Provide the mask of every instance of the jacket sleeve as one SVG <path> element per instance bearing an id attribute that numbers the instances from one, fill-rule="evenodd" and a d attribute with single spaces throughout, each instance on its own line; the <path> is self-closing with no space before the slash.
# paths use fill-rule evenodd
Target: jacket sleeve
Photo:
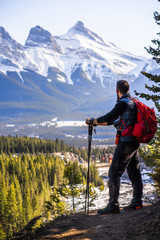
<path id="1" fill-rule="evenodd" d="M 105 115 L 98 118 L 97 117 L 97 122 L 99 123 L 103 123 L 107 122 L 107 125 L 112 125 L 115 119 L 117 119 L 120 115 L 124 113 L 125 110 L 126 112 L 127 107 L 127 103 L 123 101 L 118 101 L 120 102 L 117 102 L 113 109 Z"/>

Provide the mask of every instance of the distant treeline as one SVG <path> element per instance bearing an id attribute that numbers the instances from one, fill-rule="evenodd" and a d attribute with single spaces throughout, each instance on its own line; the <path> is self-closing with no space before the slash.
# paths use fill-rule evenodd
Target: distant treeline
<path id="1" fill-rule="evenodd" d="M 11 153 L 32 153 L 30 154 L 37 153 L 52 153 L 65 151 L 74 153 L 81 157 L 85 160 L 87 160 L 87 148 L 81 148 L 83 147 L 78 148 L 74 146 L 70 146 L 64 143 L 64 141 L 57 138 L 56 140 L 42 139 L 38 138 L 22 137 L 17 137 L 19 136 L 14 137 L 10 136 L 6 137 L 4 136 L 0 136 L 0 153 L 10 154 Z M 94 159 L 98 159 L 100 160 L 105 157 L 106 153 L 113 153 L 114 149 L 114 147 L 109 147 L 106 149 L 102 149 L 96 148 L 92 150 L 92 155 L 94 155 Z"/>
<path id="2" fill-rule="evenodd" d="M 60 141 L 58 138 L 54 141 L 55 140 L 46 140 L 38 138 L 22 137 L 17 137 L 19 136 L 14 137 L 10 136 L 6 137 L 4 136 L 0 136 L 0 151 L 4 153 L 10 154 L 11 153 L 48 153 L 46 152 L 52 153 L 62 151 L 68 151 L 72 150 L 72 147 L 66 144 L 65 144 L 63 140 Z"/>

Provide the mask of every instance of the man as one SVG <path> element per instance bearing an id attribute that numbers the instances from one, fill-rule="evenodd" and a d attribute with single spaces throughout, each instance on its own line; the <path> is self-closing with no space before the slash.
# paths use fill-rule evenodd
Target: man
<path id="1" fill-rule="evenodd" d="M 99 209 L 97 212 L 101 215 L 111 213 L 119 213 L 120 211 L 118 201 L 120 185 L 120 178 L 124 172 L 127 167 L 127 172 L 133 188 L 133 198 L 130 205 L 122 209 L 127 210 L 133 210 L 139 209 L 143 207 L 142 202 L 142 191 L 143 187 L 138 158 L 138 153 L 139 143 L 136 138 L 132 135 L 134 125 L 136 122 L 136 105 L 131 99 L 129 92 L 129 86 L 128 82 L 124 80 L 121 80 L 117 82 L 116 90 L 117 94 L 117 102 L 113 109 L 107 114 L 96 119 L 87 119 L 85 124 L 89 124 L 92 120 L 92 125 L 114 125 L 117 129 L 118 134 L 117 137 L 119 137 L 111 165 L 109 171 L 109 202 L 107 206 L 103 209 Z"/>

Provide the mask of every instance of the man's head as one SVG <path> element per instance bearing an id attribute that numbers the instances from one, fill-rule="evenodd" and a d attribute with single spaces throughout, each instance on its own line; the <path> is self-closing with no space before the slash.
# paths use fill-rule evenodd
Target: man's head
<path id="1" fill-rule="evenodd" d="M 117 87 L 116 87 L 118 91 L 122 94 L 124 94 L 128 92 L 129 90 L 129 85 L 127 81 L 125 80 L 121 80 L 117 81 Z"/>
<path id="2" fill-rule="evenodd" d="M 127 81 L 125 80 L 120 80 L 118 81 L 117 82 L 116 90 L 117 92 L 117 97 L 118 99 L 123 95 L 129 91 L 129 85 Z"/>

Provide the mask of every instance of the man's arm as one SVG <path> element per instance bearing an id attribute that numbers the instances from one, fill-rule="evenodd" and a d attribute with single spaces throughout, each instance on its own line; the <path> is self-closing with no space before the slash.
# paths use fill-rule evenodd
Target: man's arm
<path id="1" fill-rule="evenodd" d="M 97 120 L 98 119 L 94 119 L 92 123 L 94 124 L 92 125 L 97 125 L 106 126 L 107 124 L 107 122 L 102 123 L 98 123 Z M 89 118 L 87 119 L 86 120 L 86 124 L 90 124 L 90 118 Z"/>
<path id="2" fill-rule="evenodd" d="M 108 124 L 106 125 L 110 125 L 114 123 L 112 122 L 122 114 L 124 113 L 124 112 L 127 108 L 127 103 L 123 101 L 118 101 L 120 102 L 117 102 L 113 109 L 108 113 L 105 115 L 96 119 L 98 123 L 102 123 L 107 122 Z"/>
<path id="3" fill-rule="evenodd" d="M 108 125 L 107 122 L 102 123 L 98 123 L 97 120 L 98 119 L 95 119 L 96 125 L 107 126 Z"/>
<path id="4" fill-rule="evenodd" d="M 127 108 L 127 103 L 123 101 L 118 101 L 120 102 L 117 102 L 113 109 L 108 113 L 107 114 L 96 119 L 94 119 L 93 124 L 96 125 L 100 125 L 104 126 L 108 125 L 112 125 L 114 120 L 120 116 L 120 115 L 124 113 L 124 112 Z M 88 118 L 86 121 L 87 124 L 89 124 Z"/>

